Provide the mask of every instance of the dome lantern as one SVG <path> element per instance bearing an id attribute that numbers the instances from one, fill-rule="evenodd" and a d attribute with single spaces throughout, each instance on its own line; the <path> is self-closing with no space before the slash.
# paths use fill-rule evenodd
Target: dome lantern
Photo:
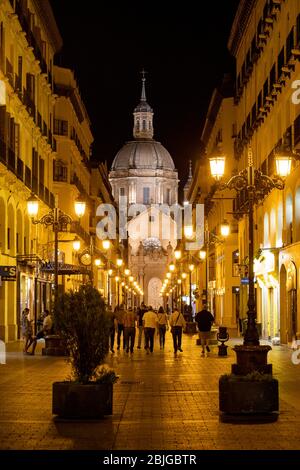
<path id="1" fill-rule="evenodd" d="M 134 124 L 133 133 L 134 139 L 152 139 L 154 134 L 153 127 L 153 111 L 146 99 L 145 82 L 146 81 L 145 74 L 146 73 L 143 69 L 142 73 L 142 87 L 140 103 L 138 105 L 135 109 L 133 114 L 134 116 Z"/>

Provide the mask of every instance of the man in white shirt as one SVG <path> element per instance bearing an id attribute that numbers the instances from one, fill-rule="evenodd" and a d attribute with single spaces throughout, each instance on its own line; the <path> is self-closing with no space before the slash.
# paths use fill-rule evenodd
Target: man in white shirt
<path id="1" fill-rule="evenodd" d="M 34 355 L 36 346 L 39 339 L 43 339 L 47 335 L 51 334 L 53 323 L 53 321 L 50 313 L 49 310 L 45 310 L 44 314 L 43 327 L 37 334 L 33 339 L 33 346 L 31 355 Z"/>
<path id="2" fill-rule="evenodd" d="M 153 310 L 151 306 L 150 306 L 148 311 L 144 313 L 143 318 L 143 325 L 145 334 L 145 338 L 146 348 L 147 354 L 149 354 L 149 349 L 151 353 L 153 353 L 154 341 L 155 330 L 157 326 L 158 320 L 156 313 Z"/>
<path id="3" fill-rule="evenodd" d="M 174 351 L 174 355 L 177 356 L 177 351 L 183 352 L 181 347 L 182 337 L 182 331 L 184 327 L 185 329 L 186 323 L 182 314 L 176 309 L 175 309 L 172 314 L 169 321 L 173 338 Z"/>

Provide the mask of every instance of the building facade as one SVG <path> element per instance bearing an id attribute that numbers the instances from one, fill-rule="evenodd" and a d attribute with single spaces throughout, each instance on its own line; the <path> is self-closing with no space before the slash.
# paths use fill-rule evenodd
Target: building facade
<path id="1" fill-rule="evenodd" d="M 108 291 L 108 276 L 107 267 L 113 267 L 118 254 L 115 247 L 117 240 L 108 252 L 94 233 L 97 222 L 96 207 L 101 202 L 114 203 L 105 165 L 98 164 L 95 169 L 91 167 L 90 156 L 93 139 L 89 119 L 72 70 L 54 66 L 54 55 L 61 49 L 62 41 L 48 0 L 2 0 L 0 4 L 0 339 L 6 342 L 20 338 L 21 311 L 27 306 L 30 310 L 30 315 L 35 324 L 42 311 L 53 308 L 54 290 L 54 237 L 53 226 L 32 223 L 27 211 L 27 200 L 33 193 L 39 201 L 38 219 L 52 212 L 55 205 L 74 221 L 58 232 L 59 291 L 76 289 L 84 282 L 92 281 L 107 300 L 114 290 Z M 78 220 L 74 210 L 74 203 L 78 195 L 85 198 L 87 205 L 86 213 Z M 74 237 L 80 242 L 80 247 L 75 250 Z"/>
<path id="2" fill-rule="evenodd" d="M 202 249 L 206 251 L 206 257 L 201 262 L 196 264 L 196 268 L 192 275 L 200 295 L 196 300 L 196 310 L 201 309 L 203 302 L 208 302 L 210 309 L 213 313 L 217 323 L 228 327 L 232 332 L 236 332 L 239 322 L 240 309 L 239 311 L 240 279 L 237 267 L 239 261 L 237 224 L 232 214 L 232 201 L 235 195 L 229 190 L 221 194 L 217 193 L 210 171 L 207 155 L 220 152 L 228 157 L 225 172 L 225 178 L 232 176 L 237 165 L 233 158 L 235 127 L 235 110 L 233 94 L 232 77 L 225 76 L 222 83 L 213 93 L 201 137 L 202 142 L 206 149 L 206 154 L 198 164 L 186 197 L 190 204 L 204 204 L 205 216 L 205 244 Z M 231 228 L 229 236 L 225 239 L 220 232 L 220 228 L 225 218 L 230 224 Z"/>
<path id="3" fill-rule="evenodd" d="M 1 275 L 0 298 L 0 337 L 6 341 L 13 340 L 19 336 L 20 328 L 20 314 L 25 305 L 31 309 L 32 314 L 36 314 L 42 309 L 49 307 L 51 287 L 51 276 L 36 270 L 40 259 L 37 254 L 38 242 L 46 244 L 51 238 L 49 231 L 39 226 L 32 226 L 26 211 L 26 200 L 32 191 L 39 196 L 42 211 L 50 210 L 54 205 L 54 197 L 52 181 L 52 171 L 55 148 L 55 142 L 53 138 L 54 93 L 53 84 L 53 59 L 56 52 L 61 48 L 62 42 L 49 2 L 12 0 L 0 2 L 0 192 L 0 255 Z M 5 269 L 10 266 L 15 275 L 10 277 L 5 276 Z"/>
<path id="4" fill-rule="evenodd" d="M 129 221 L 127 226 L 128 238 L 128 265 L 144 292 L 144 301 L 156 308 L 163 303 L 163 299 L 159 296 L 166 265 L 169 259 L 169 252 L 175 248 L 177 243 L 176 225 L 170 214 L 170 207 L 178 204 L 178 175 L 171 156 L 162 144 L 154 140 L 153 111 L 147 102 L 145 88 L 145 77 L 142 81 L 142 90 L 140 102 L 134 111 L 133 141 L 126 143 L 117 154 L 113 162 L 109 176 L 114 197 L 119 203 L 123 201 L 128 208 L 128 215 Z M 164 209 L 158 207 L 164 204 Z"/>
<path id="5" fill-rule="evenodd" d="M 241 1 L 233 25 L 228 45 L 230 51 L 236 59 L 236 124 L 235 155 L 238 171 L 247 167 L 248 149 L 251 145 L 254 161 L 254 166 L 265 174 L 272 177 L 275 173 L 275 164 L 274 155 L 283 146 L 289 151 L 298 149 L 300 138 L 300 107 L 293 102 L 294 82 L 300 75 L 300 0 L 272 1 L 258 0 L 256 1 Z M 255 265 L 256 281 L 257 319 L 261 326 L 263 338 L 271 339 L 279 336 L 282 344 L 287 344 L 300 335 L 300 299 L 297 293 L 299 286 L 299 263 L 300 219 L 299 204 L 300 184 L 299 161 L 295 160 L 293 164 L 291 174 L 286 178 L 284 191 L 274 189 L 255 210 Z M 241 264 L 247 264 L 248 240 L 247 217 L 239 217 L 239 248 Z M 243 193 L 235 200 L 235 210 L 242 212 L 245 202 Z"/>

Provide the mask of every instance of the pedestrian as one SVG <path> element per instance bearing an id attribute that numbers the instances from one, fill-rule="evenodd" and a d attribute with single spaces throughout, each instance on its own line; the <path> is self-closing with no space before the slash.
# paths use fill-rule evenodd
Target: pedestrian
<path id="1" fill-rule="evenodd" d="M 110 307 L 107 310 L 108 315 L 109 319 L 109 346 L 111 353 L 115 353 L 114 349 L 115 331 L 117 327 L 117 320 L 115 312 L 112 311 Z"/>
<path id="2" fill-rule="evenodd" d="M 26 307 L 22 312 L 21 319 L 21 328 L 22 336 L 25 342 L 23 351 L 26 355 L 28 353 L 28 349 L 31 344 L 32 344 L 33 340 L 32 341 L 33 335 L 33 331 L 32 320 L 30 320 L 30 312 L 29 308 Z"/>
<path id="3" fill-rule="evenodd" d="M 173 337 L 174 355 L 177 356 L 177 351 L 183 352 L 182 347 L 181 349 L 182 337 L 182 331 L 184 327 L 185 329 L 186 324 L 185 320 L 182 314 L 175 307 L 175 309 L 171 315 L 169 322 L 170 323 L 172 335 Z"/>
<path id="4" fill-rule="evenodd" d="M 34 355 L 36 347 L 38 339 L 42 339 L 46 336 L 52 333 L 53 323 L 52 317 L 49 311 L 49 310 L 46 309 L 44 313 L 43 327 L 42 328 L 32 340 L 32 350 L 31 355 Z"/>
<path id="5" fill-rule="evenodd" d="M 164 311 L 163 307 L 159 307 L 158 313 L 157 318 L 158 316 L 158 329 L 160 345 L 160 349 L 164 349 L 165 343 L 165 337 L 166 331 L 168 328 L 168 317 L 166 313 Z"/>
<path id="6" fill-rule="evenodd" d="M 141 349 L 143 333 L 143 316 L 146 310 L 144 304 L 142 303 L 140 307 L 137 310 L 137 318 L 138 336 L 138 344 L 137 349 Z"/>
<path id="7" fill-rule="evenodd" d="M 38 333 L 41 329 L 42 331 L 44 316 L 44 312 L 41 312 L 37 320 L 37 331 Z"/>
<path id="8" fill-rule="evenodd" d="M 210 349 L 208 345 L 210 334 L 211 328 L 214 321 L 214 318 L 212 314 L 208 309 L 208 305 L 206 304 L 205 303 L 202 310 L 197 313 L 195 319 L 198 325 L 199 337 L 201 343 L 202 349 L 201 357 L 205 355 L 205 348 L 208 354 L 210 350 Z"/>
<path id="9" fill-rule="evenodd" d="M 154 340 L 155 330 L 157 326 L 157 322 L 158 320 L 157 316 L 153 310 L 151 306 L 149 306 L 149 310 L 143 314 L 143 323 L 145 335 L 145 347 L 148 355 L 149 354 L 149 350 L 152 354 L 153 352 L 154 344 Z"/>
<path id="10" fill-rule="evenodd" d="M 117 319 L 117 350 L 120 350 L 121 336 L 122 334 L 123 336 L 123 349 L 125 349 L 125 345 L 124 328 L 123 322 L 124 314 L 124 307 L 123 305 L 119 305 L 121 306 L 115 308 L 115 311 Z"/>
<path id="11" fill-rule="evenodd" d="M 127 311 L 125 311 L 123 319 L 124 333 L 126 348 L 126 352 L 132 354 L 134 352 L 134 348 L 136 329 L 136 323 L 137 317 L 131 307 L 129 307 Z"/>

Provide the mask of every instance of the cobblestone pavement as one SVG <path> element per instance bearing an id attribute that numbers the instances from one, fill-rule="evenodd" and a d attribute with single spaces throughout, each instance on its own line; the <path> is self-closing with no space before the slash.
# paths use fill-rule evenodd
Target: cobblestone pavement
<path id="1" fill-rule="evenodd" d="M 254 449 L 300 449 L 300 367 L 292 364 L 290 351 L 282 347 L 274 347 L 268 361 L 273 363 L 274 374 L 280 380 L 280 418 L 275 424 L 227 424 L 220 422 L 218 407 L 218 379 L 221 374 L 230 372 L 230 367 L 236 356 L 230 349 L 228 358 L 217 357 L 217 348 L 206 358 L 200 358 L 200 347 L 196 345 L 196 336 L 183 336 L 183 353 L 174 359 L 169 333 L 165 351 L 160 351 L 157 343 L 153 355 L 146 355 L 145 350 L 136 350 L 131 357 L 122 352 L 110 356 L 108 361 L 116 370 L 120 378 L 114 386 L 114 415 L 99 421 L 91 422 L 54 422 L 51 410 L 51 389 L 53 381 L 64 380 L 71 371 L 63 358 L 42 357 L 38 349 L 36 356 L 22 356 L 22 344 L 8 344 L 7 365 L 0 365 L 0 449 L 65 449 L 144 450 Z"/>

